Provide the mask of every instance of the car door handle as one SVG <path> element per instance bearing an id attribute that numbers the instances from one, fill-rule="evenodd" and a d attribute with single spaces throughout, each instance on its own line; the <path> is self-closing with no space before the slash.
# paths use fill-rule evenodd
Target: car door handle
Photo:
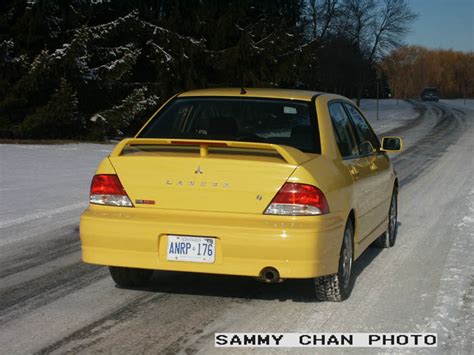
<path id="1" fill-rule="evenodd" d="M 352 166 L 349 170 L 350 174 L 357 180 L 359 177 L 360 173 L 358 169 L 356 167 Z"/>
<path id="2" fill-rule="evenodd" d="M 371 163 L 370 166 L 370 170 L 373 172 L 377 172 L 378 170 L 378 168 L 376 164 L 375 163 Z"/>

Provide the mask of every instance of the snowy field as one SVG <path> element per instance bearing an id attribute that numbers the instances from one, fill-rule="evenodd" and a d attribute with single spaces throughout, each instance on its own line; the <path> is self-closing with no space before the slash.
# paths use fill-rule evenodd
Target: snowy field
<path id="1" fill-rule="evenodd" d="M 439 101 L 450 106 L 456 107 L 461 109 L 465 109 L 474 110 L 474 99 L 468 99 L 464 101 L 463 99 L 454 99 L 450 100 L 441 100 Z"/>
<path id="2" fill-rule="evenodd" d="M 360 108 L 365 114 L 377 134 L 381 135 L 389 131 L 402 126 L 405 125 L 407 120 L 411 120 L 417 118 L 418 114 L 413 105 L 408 102 L 403 100 L 387 99 L 379 100 L 379 118 L 377 121 L 377 104 L 375 99 L 365 99 L 361 101 Z"/>
<path id="3" fill-rule="evenodd" d="M 113 145 L 91 144 L 32 145 L 6 144 L 0 144 L 0 209 L 0 245 L 8 239 L 17 237 L 26 231 L 24 227 L 20 233 L 1 233 L 7 228 L 13 228 L 25 224 L 29 224 L 28 232 L 37 233 L 55 226 L 59 227 L 78 220 L 80 212 L 87 206 L 90 181 L 99 162 L 104 157 L 111 151 Z"/>

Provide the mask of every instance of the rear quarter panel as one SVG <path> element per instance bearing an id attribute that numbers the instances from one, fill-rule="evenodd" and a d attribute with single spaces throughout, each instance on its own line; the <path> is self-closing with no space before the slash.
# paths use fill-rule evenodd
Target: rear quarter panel
<path id="1" fill-rule="evenodd" d="M 328 103 L 330 100 L 343 98 L 336 95 L 320 95 L 316 100 L 317 116 L 321 142 L 321 150 L 322 154 L 311 160 L 299 166 L 293 173 L 288 181 L 310 184 L 318 187 L 325 195 L 329 205 L 330 212 L 338 221 L 335 225 L 339 232 L 336 234 L 341 237 L 333 239 L 332 252 L 337 260 L 338 259 L 345 225 L 350 212 L 353 207 L 353 180 L 339 153 L 339 149 L 335 140 L 333 128 L 328 109 Z"/>

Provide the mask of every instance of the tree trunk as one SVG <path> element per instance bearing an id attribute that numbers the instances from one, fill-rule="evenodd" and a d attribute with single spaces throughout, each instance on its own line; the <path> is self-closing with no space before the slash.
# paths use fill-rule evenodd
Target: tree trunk
<path id="1" fill-rule="evenodd" d="M 364 88 L 364 86 L 365 86 L 363 82 L 359 82 L 357 86 L 356 106 L 360 107 L 360 104 Z"/>

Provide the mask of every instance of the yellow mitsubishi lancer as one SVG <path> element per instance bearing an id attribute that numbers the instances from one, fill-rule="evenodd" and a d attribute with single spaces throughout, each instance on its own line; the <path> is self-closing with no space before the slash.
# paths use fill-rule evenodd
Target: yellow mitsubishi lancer
<path id="1" fill-rule="evenodd" d="M 382 247 L 394 246 L 397 230 L 397 202 L 398 178 L 386 153 L 402 150 L 402 143 L 399 137 L 384 137 L 380 142 L 362 113 L 351 100 L 338 95 L 308 91 L 276 89 L 239 89 L 197 89 L 174 96 L 159 109 L 133 138 L 122 140 L 100 164 L 91 182 L 90 205 L 81 217 L 80 228 L 83 262 L 108 266 L 115 284 L 124 287 L 138 287 L 146 285 L 155 270 L 251 276 L 266 282 L 279 282 L 285 279 L 312 279 L 317 300 L 342 301 L 349 296 L 353 286 L 353 263 L 370 244 L 376 244 Z"/>

